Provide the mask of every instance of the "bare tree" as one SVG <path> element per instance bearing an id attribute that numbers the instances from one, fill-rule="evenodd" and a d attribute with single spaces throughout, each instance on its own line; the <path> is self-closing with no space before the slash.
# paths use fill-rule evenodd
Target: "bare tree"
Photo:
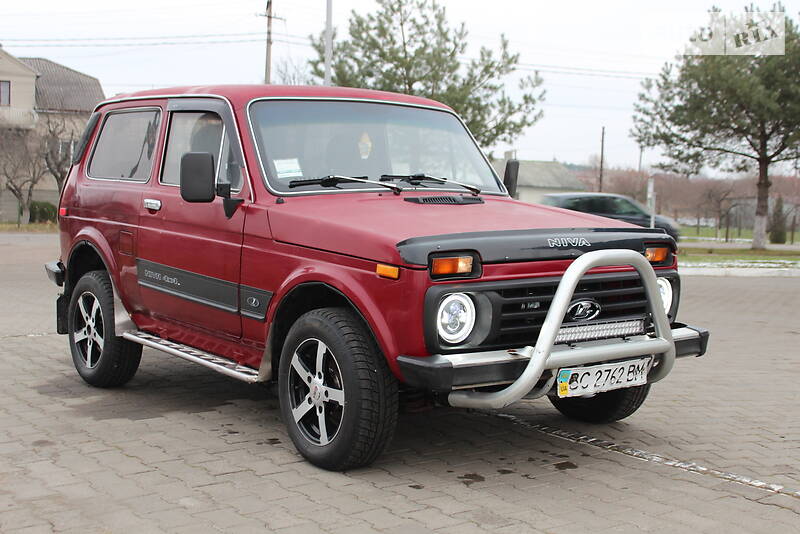
<path id="1" fill-rule="evenodd" d="M 729 215 L 730 211 L 736 206 L 733 201 L 736 183 L 732 180 L 706 179 L 702 185 L 702 202 L 711 208 L 716 220 L 715 237 L 719 239 L 719 234 L 723 219 Z"/>
<path id="2" fill-rule="evenodd" d="M 65 118 L 48 114 L 45 115 L 41 146 L 43 159 L 48 171 L 56 181 L 59 191 L 61 191 L 70 169 L 73 148 L 77 139 L 76 131 L 68 126 Z"/>
<path id="3" fill-rule="evenodd" d="M 279 60 L 276 66 L 276 80 L 278 84 L 287 85 L 316 85 L 315 81 L 311 73 L 308 69 L 306 65 L 299 65 L 290 58 Z"/>
<path id="4" fill-rule="evenodd" d="M 30 210 L 33 199 L 33 192 L 35 187 L 48 172 L 44 159 L 41 157 L 42 143 L 42 138 L 32 131 L 19 129 L 4 128 L 0 124 L 0 177 L 5 178 L 5 188 L 11 192 L 16 198 L 21 212 L 19 219 L 21 224 L 28 224 L 30 220 Z"/>
<path id="5" fill-rule="evenodd" d="M 608 184 L 604 186 L 604 192 L 622 194 L 633 198 L 639 201 L 645 200 L 646 196 L 646 188 L 647 180 L 642 174 L 632 169 L 625 169 L 616 168 L 612 169 L 607 169 L 606 174 L 607 178 L 603 182 Z"/>

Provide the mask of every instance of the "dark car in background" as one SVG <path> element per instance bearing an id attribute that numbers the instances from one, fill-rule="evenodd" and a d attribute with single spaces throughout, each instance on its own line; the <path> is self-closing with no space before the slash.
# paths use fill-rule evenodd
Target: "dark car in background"
<path id="1" fill-rule="evenodd" d="M 544 195 L 542 202 L 543 204 L 621 220 L 644 227 L 650 227 L 650 214 L 646 208 L 631 198 L 623 195 L 603 193 L 560 193 Z M 654 223 L 656 228 L 662 228 L 677 241 L 679 237 L 679 227 L 676 221 L 668 217 L 655 215 Z"/>

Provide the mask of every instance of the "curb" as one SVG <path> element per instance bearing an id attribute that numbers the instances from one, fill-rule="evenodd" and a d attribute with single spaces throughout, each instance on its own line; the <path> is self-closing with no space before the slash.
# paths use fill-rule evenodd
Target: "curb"
<path id="1" fill-rule="evenodd" d="M 800 269 L 794 268 L 756 268 L 734 267 L 679 267 L 679 273 L 683 276 L 707 276 L 730 277 L 765 277 L 800 278 Z"/>

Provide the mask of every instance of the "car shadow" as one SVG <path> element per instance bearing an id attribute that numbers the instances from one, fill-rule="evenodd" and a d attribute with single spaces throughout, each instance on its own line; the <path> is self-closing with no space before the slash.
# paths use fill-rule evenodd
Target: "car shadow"
<path id="1" fill-rule="evenodd" d="M 52 397 L 79 416 L 96 420 L 125 419 L 135 422 L 167 416 L 172 413 L 201 414 L 215 411 L 214 417 L 203 416 L 193 424 L 196 431 L 215 433 L 226 442 L 243 445 L 257 453 L 270 453 L 270 447 L 289 461 L 303 461 L 294 449 L 281 420 L 277 398 L 269 387 L 244 383 L 193 364 L 146 350 L 139 373 L 127 386 L 113 389 L 93 388 L 85 384 L 71 367 L 66 367 L 35 387 L 38 393 Z M 530 480 L 578 467 L 602 451 L 555 438 L 492 412 L 435 407 L 420 412 L 400 414 L 395 437 L 385 452 L 371 467 L 355 471 L 367 477 L 373 470 L 396 471 L 400 466 L 416 471 L 433 468 L 444 477 L 468 486 L 511 474 Z M 549 402 L 525 405 L 526 414 L 532 415 L 544 412 L 537 419 L 546 424 L 556 424 L 564 419 L 551 415 Z"/>

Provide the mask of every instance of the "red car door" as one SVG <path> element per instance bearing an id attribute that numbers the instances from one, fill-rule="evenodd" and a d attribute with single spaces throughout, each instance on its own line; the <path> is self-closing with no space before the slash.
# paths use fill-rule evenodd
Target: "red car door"
<path id="1" fill-rule="evenodd" d="M 228 218 L 223 208 L 223 199 L 219 197 L 209 203 L 187 203 L 180 195 L 180 160 L 186 152 L 206 152 L 212 154 L 217 168 L 217 183 L 231 183 L 232 198 L 250 199 L 250 192 L 243 174 L 243 159 L 234 119 L 228 104 L 223 100 L 207 98 L 171 99 L 168 104 L 168 132 L 158 180 L 143 194 L 137 262 L 137 275 L 145 308 L 155 319 L 197 328 L 228 338 L 241 337 L 240 294 L 239 289 L 242 239 L 245 211 L 241 205 Z"/>

